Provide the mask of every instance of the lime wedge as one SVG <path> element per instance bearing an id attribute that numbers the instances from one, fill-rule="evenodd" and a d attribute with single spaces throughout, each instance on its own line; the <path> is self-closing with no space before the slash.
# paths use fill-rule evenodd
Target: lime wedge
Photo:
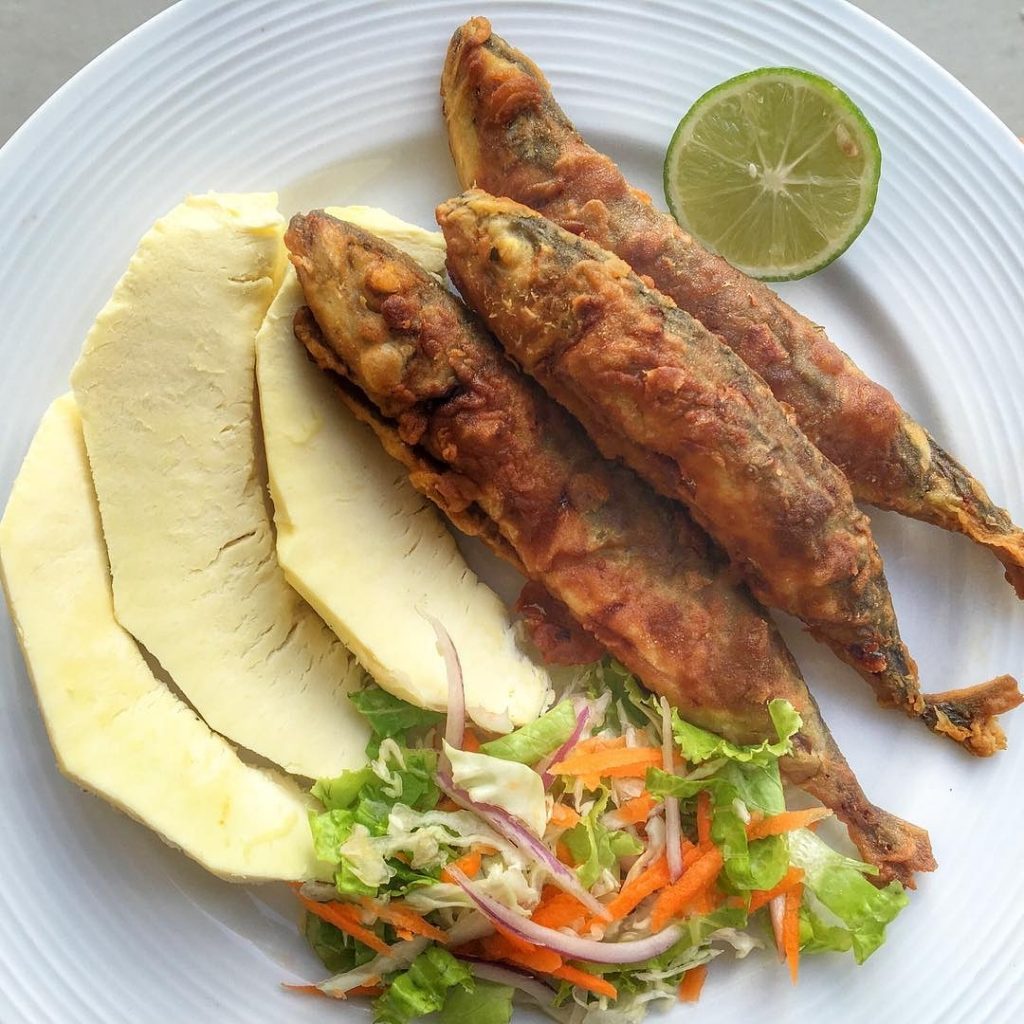
<path id="1" fill-rule="evenodd" d="M 882 159 L 875 132 L 863 114 L 844 92 L 822 77 L 802 70 L 782 67 L 759 69 L 737 76 L 711 89 L 696 101 L 678 125 L 668 148 L 664 165 L 664 191 L 674 217 L 682 227 L 747 274 L 767 281 L 802 278 L 830 263 L 847 249 L 869 220 L 875 201 Z"/>

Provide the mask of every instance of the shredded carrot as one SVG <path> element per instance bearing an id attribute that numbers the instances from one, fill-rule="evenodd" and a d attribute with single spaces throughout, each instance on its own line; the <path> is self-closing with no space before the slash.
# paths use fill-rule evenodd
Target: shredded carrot
<path id="1" fill-rule="evenodd" d="M 613 920 L 618 920 L 626 916 L 651 894 L 667 885 L 670 880 L 667 858 L 663 855 L 650 865 L 639 875 L 624 886 L 620 891 L 605 907 Z"/>
<path id="2" fill-rule="evenodd" d="M 781 895 L 801 884 L 804 877 L 803 870 L 792 865 L 777 885 L 768 890 L 752 891 L 748 913 L 752 913 L 767 905 L 775 896 Z"/>
<path id="3" fill-rule="evenodd" d="M 641 795 L 622 804 L 616 809 L 615 813 L 619 821 L 625 824 L 639 824 L 646 821 L 657 802 L 651 793 L 644 791 Z"/>
<path id="4" fill-rule="evenodd" d="M 391 949 L 375 933 L 361 924 L 354 906 L 337 903 L 320 903 L 305 897 L 300 894 L 298 898 L 307 911 L 333 925 L 382 955 L 390 955 Z"/>
<path id="5" fill-rule="evenodd" d="M 363 908 L 385 922 L 395 925 L 401 935 L 404 931 L 410 939 L 413 935 L 421 935 L 445 945 L 448 938 L 446 933 L 428 922 L 418 913 L 400 901 L 380 902 L 367 897 L 361 897 L 360 904 Z"/>
<path id="6" fill-rule="evenodd" d="M 311 995 L 343 1000 L 351 996 L 377 996 L 384 992 L 377 977 L 368 979 L 368 983 L 351 989 L 346 992 L 330 993 L 324 991 L 316 985 L 298 985 L 284 984 L 283 987 L 288 990 L 300 994 Z"/>
<path id="7" fill-rule="evenodd" d="M 455 876 L 451 873 L 452 868 L 459 870 L 469 878 L 475 878 L 481 869 L 482 853 L 479 847 L 473 847 L 471 850 L 442 869 L 441 880 L 450 884 L 455 884 Z"/>
<path id="8" fill-rule="evenodd" d="M 679 997 L 681 1001 L 691 1003 L 697 1002 L 706 979 L 707 973 L 707 964 L 692 968 L 685 973 L 679 987 Z"/>
<path id="9" fill-rule="evenodd" d="M 576 897 L 552 886 L 548 886 L 543 890 L 541 899 L 531 916 L 531 920 L 546 927 L 552 928 L 575 927 L 579 930 L 589 917 L 589 911 Z"/>
<path id="10" fill-rule="evenodd" d="M 561 840 L 557 840 L 555 850 L 557 859 L 570 866 L 574 866 L 574 860 L 571 852 L 567 844 Z"/>
<path id="11" fill-rule="evenodd" d="M 550 824 L 560 828 L 570 828 L 579 823 L 581 819 L 579 814 L 569 806 L 557 802 L 553 807 L 550 819 Z"/>
<path id="12" fill-rule="evenodd" d="M 630 777 L 625 772 L 643 776 L 648 767 L 662 764 L 662 753 L 659 749 L 643 747 L 633 748 L 623 748 L 608 749 L 587 754 L 579 754 L 574 750 L 567 759 L 551 766 L 549 770 L 552 774 L 595 777 Z"/>
<path id="13" fill-rule="evenodd" d="M 472 729 L 467 728 L 464 732 L 462 745 L 462 749 L 469 752 L 479 752 L 481 745 L 480 740 Z"/>
<path id="14" fill-rule="evenodd" d="M 799 966 L 799 914 L 803 885 L 799 884 L 785 893 L 785 907 L 783 921 L 783 949 L 793 985 L 797 983 Z"/>
<path id="15" fill-rule="evenodd" d="M 439 801 L 437 805 L 437 809 L 447 812 L 454 812 L 462 809 L 452 799 L 444 795 Z"/>
<path id="16" fill-rule="evenodd" d="M 651 924 L 654 931 L 660 931 L 672 918 L 676 916 L 704 889 L 714 883 L 723 866 L 723 855 L 718 847 L 712 846 L 701 854 L 683 874 L 679 880 L 661 893 L 655 903 L 652 911 Z"/>
<path id="17" fill-rule="evenodd" d="M 563 966 L 562 957 L 548 949 L 531 945 L 506 932 L 489 936 L 483 940 L 482 945 L 485 957 L 489 959 L 502 960 L 541 973 L 550 974 Z"/>
<path id="18" fill-rule="evenodd" d="M 810 825 L 832 814 L 832 810 L 822 807 L 803 810 L 787 811 L 756 821 L 751 821 L 746 828 L 747 840 L 754 840 L 782 834 Z"/>
<path id="19" fill-rule="evenodd" d="M 711 828 L 712 820 L 710 791 L 702 790 L 698 795 L 696 809 L 696 821 L 698 833 L 698 842 L 700 846 L 707 846 L 711 841 Z"/>
<path id="20" fill-rule="evenodd" d="M 579 987 L 611 999 L 617 999 L 618 993 L 616 987 L 601 977 L 568 965 L 564 965 L 555 971 L 548 972 L 554 977 L 569 982 Z"/>

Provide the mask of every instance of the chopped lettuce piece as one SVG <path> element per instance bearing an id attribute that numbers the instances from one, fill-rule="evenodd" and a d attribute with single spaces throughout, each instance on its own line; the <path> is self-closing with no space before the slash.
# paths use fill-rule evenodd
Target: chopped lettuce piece
<path id="1" fill-rule="evenodd" d="M 660 721 L 661 713 L 657 697 L 644 689 L 633 674 L 616 660 L 608 658 L 591 667 L 586 674 L 586 690 L 589 696 L 596 699 L 609 692 L 613 697 L 605 717 L 605 726 L 620 732 L 628 725 L 643 726 Z"/>
<path id="2" fill-rule="evenodd" d="M 752 746 L 743 746 L 732 743 L 715 734 L 682 720 L 674 708 L 672 714 L 673 732 L 676 742 L 685 758 L 692 763 L 697 764 L 716 758 L 724 757 L 734 761 L 746 762 L 755 761 L 769 762 L 788 753 L 791 749 L 791 738 L 799 731 L 803 720 L 788 701 L 776 699 L 769 702 L 768 708 L 777 736 L 776 743 L 766 739 L 760 744 Z"/>
<path id="3" fill-rule="evenodd" d="M 345 973 L 373 959 L 376 954 L 370 949 L 315 915 L 306 913 L 303 925 L 303 932 L 312 949 L 324 965 L 332 974 Z"/>
<path id="4" fill-rule="evenodd" d="M 337 863 L 340 857 L 340 847 L 349 837 L 355 824 L 355 816 L 352 810 L 332 810 L 321 814 L 311 812 L 309 817 L 315 852 L 318 859 L 333 864 Z"/>
<path id="5" fill-rule="evenodd" d="M 321 802 L 327 811 L 348 809 L 356 800 L 363 787 L 374 779 L 374 774 L 371 768 L 368 766 L 361 769 L 346 771 L 336 778 L 318 780 L 311 789 L 312 795 Z"/>
<path id="6" fill-rule="evenodd" d="M 475 979 L 475 988 L 471 991 L 459 984 L 449 989 L 446 1001 L 440 1015 L 440 1024 L 509 1024 L 511 1018 L 514 988 L 479 979 Z"/>
<path id="7" fill-rule="evenodd" d="M 611 830 L 601 823 L 599 819 L 604 812 L 608 797 L 606 792 L 593 806 L 587 815 L 576 825 L 561 836 L 572 855 L 581 884 L 589 890 L 605 870 L 615 870 L 621 857 L 640 854 L 643 849 L 642 843 L 628 832 Z"/>
<path id="8" fill-rule="evenodd" d="M 749 810 L 759 810 L 769 815 L 784 810 L 783 791 L 776 761 L 766 762 L 727 762 L 715 774 L 702 778 L 684 778 L 656 769 L 648 770 L 647 787 L 656 796 L 675 796 L 681 799 L 691 799 L 704 789 L 712 795 L 712 840 L 723 850 L 723 879 L 731 889 L 739 892 L 771 888 L 781 880 L 789 864 L 789 857 L 786 838 L 779 836 L 748 842 L 745 823 L 737 805 L 742 803 Z"/>
<path id="9" fill-rule="evenodd" d="M 877 873 L 876 868 L 841 855 L 808 829 L 800 829 L 790 834 L 790 854 L 792 862 L 805 871 L 805 886 L 822 905 L 836 917 L 849 932 L 854 956 L 860 964 L 884 942 L 885 928 L 908 902 L 908 898 L 899 882 L 894 881 L 882 889 L 877 888 L 864 876 Z"/>
<path id="10" fill-rule="evenodd" d="M 845 927 L 827 924 L 822 917 L 806 906 L 801 906 L 800 911 L 800 922 L 799 939 L 800 949 L 803 954 L 811 954 L 825 952 L 846 952 L 852 948 L 852 935 Z"/>
<path id="11" fill-rule="evenodd" d="M 440 946 L 429 947 L 414 960 L 407 970 L 391 978 L 387 991 L 374 1002 L 374 1024 L 408 1024 L 412 1019 L 441 1010 L 445 1003 L 450 989 L 457 985 L 472 993 L 475 985 L 470 969 Z"/>
<path id="12" fill-rule="evenodd" d="M 522 821 L 537 836 L 543 835 L 547 822 L 547 811 L 544 787 L 540 775 L 529 766 L 480 753 L 456 749 L 445 741 L 444 750 L 451 764 L 454 783 L 467 792 L 474 801 L 498 806 Z"/>
<path id="13" fill-rule="evenodd" d="M 375 757 L 381 740 L 388 737 L 404 737 L 411 729 L 424 728 L 436 725 L 445 719 L 442 713 L 419 708 L 392 695 L 375 684 L 371 684 L 351 694 L 351 699 L 360 713 L 367 719 L 373 734 L 367 748 L 368 756 Z"/>
<path id="14" fill-rule="evenodd" d="M 528 765 L 532 765 L 548 754 L 556 750 L 568 740 L 576 726 L 576 714 L 570 701 L 562 701 L 537 719 L 506 735 L 480 745 L 480 751 L 487 755 Z"/>

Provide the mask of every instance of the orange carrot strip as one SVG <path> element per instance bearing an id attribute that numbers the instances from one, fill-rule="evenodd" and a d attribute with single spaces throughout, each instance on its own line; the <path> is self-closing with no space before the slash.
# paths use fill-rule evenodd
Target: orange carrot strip
<path id="1" fill-rule="evenodd" d="M 556 842 L 556 856 L 561 862 L 570 866 L 574 866 L 574 862 L 571 851 L 564 841 L 560 840 Z"/>
<path id="2" fill-rule="evenodd" d="M 752 892 L 748 912 L 752 913 L 766 905 L 776 896 L 783 894 L 801 883 L 804 876 L 803 870 L 792 865 L 777 885 L 768 890 L 757 890 Z"/>
<path id="3" fill-rule="evenodd" d="M 549 974 L 561 968 L 563 964 L 561 956 L 548 949 L 533 946 L 506 933 L 500 933 L 486 937 L 482 944 L 485 956 L 490 959 L 501 960 L 539 972 Z"/>
<path id="4" fill-rule="evenodd" d="M 470 851 L 443 868 L 440 876 L 442 881 L 451 884 L 455 884 L 455 877 L 451 872 L 452 868 L 460 870 L 470 879 L 475 878 L 481 868 L 482 855 L 479 848 L 474 847 Z"/>
<path id="5" fill-rule="evenodd" d="M 458 804 L 457 804 L 447 796 L 442 796 L 438 803 L 437 808 L 440 810 L 447 812 L 452 812 L 461 810 Z"/>
<path id="6" fill-rule="evenodd" d="M 697 1002 L 706 979 L 707 973 L 707 965 L 700 965 L 685 972 L 679 987 L 679 997 L 681 1001 L 691 1003 Z"/>
<path id="7" fill-rule="evenodd" d="M 575 775 L 605 774 L 607 770 L 638 765 L 660 765 L 662 761 L 662 752 L 654 748 L 610 748 L 609 749 L 588 754 L 578 754 L 573 750 L 568 758 L 552 766 L 549 770 L 552 774 Z"/>
<path id="8" fill-rule="evenodd" d="M 698 833 L 698 843 L 703 847 L 711 842 L 711 826 L 712 822 L 710 793 L 706 790 L 702 790 L 698 795 L 696 809 L 696 821 Z"/>
<path id="9" fill-rule="evenodd" d="M 646 791 L 639 796 L 624 803 L 616 809 L 615 813 L 618 819 L 625 824 L 639 824 L 645 822 L 656 804 L 656 799 Z"/>
<path id="10" fill-rule="evenodd" d="M 567 981 L 581 988 L 612 999 L 616 999 L 618 995 L 617 989 L 611 983 L 600 977 L 568 965 L 564 965 L 555 971 L 548 972 L 552 977 Z"/>
<path id="11" fill-rule="evenodd" d="M 480 740 L 472 729 L 466 728 L 463 737 L 462 749 L 469 752 L 479 752 L 481 745 Z"/>
<path id="12" fill-rule="evenodd" d="M 764 818 L 759 821 L 752 821 L 747 825 L 746 830 L 748 841 L 778 835 L 808 826 L 829 816 L 833 813 L 830 809 L 819 807 L 804 810 L 788 811 Z"/>
<path id="13" fill-rule="evenodd" d="M 353 907 L 338 903 L 320 903 L 305 897 L 300 894 L 298 898 L 307 911 L 319 917 L 355 938 L 382 955 L 390 955 L 391 949 L 374 932 L 362 926 Z"/>
<path id="14" fill-rule="evenodd" d="M 573 927 L 582 927 L 589 917 L 589 910 L 573 895 L 548 886 L 544 889 L 541 900 L 532 914 L 531 920 L 546 927 L 552 928 Z"/>
<path id="15" fill-rule="evenodd" d="M 719 848 L 713 846 L 701 854 L 683 874 L 677 882 L 663 890 L 656 901 L 652 911 L 651 925 L 654 931 L 659 931 L 705 888 L 714 883 L 723 866 L 723 856 Z"/>
<path id="16" fill-rule="evenodd" d="M 793 985 L 797 984 L 799 965 L 799 913 L 803 887 L 801 882 L 785 893 L 785 907 L 783 921 L 783 949 Z"/>
<path id="17" fill-rule="evenodd" d="M 362 897 L 360 903 L 363 908 L 382 920 L 393 925 L 405 932 L 426 937 L 443 944 L 447 942 L 447 934 L 443 931 L 425 920 L 421 915 L 400 901 L 380 902 L 367 897 Z"/>
<path id="18" fill-rule="evenodd" d="M 667 858 L 663 855 L 647 867 L 644 871 L 622 888 L 618 894 L 605 906 L 612 920 L 618 920 L 626 916 L 651 894 L 667 885 L 670 880 Z"/>
<path id="19" fill-rule="evenodd" d="M 550 820 L 550 824 L 560 828 L 572 828 L 581 821 L 580 815 L 570 807 L 563 804 L 557 803 L 553 806 Z"/>

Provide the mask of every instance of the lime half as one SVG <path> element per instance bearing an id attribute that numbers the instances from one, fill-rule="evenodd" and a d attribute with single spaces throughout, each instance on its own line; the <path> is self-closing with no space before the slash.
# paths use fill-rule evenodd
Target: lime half
<path id="1" fill-rule="evenodd" d="M 763 280 L 799 279 L 827 265 L 847 249 L 869 220 L 875 201 L 882 159 L 875 132 L 860 110 L 843 91 L 822 77 L 802 70 L 782 67 L 759 69 L 737 76 L 711 89 L 696 101 L 679 124 L 668 147 L 664 167 L 664 189 L 670 209 L 681 226 L 741 270 Z"/>

